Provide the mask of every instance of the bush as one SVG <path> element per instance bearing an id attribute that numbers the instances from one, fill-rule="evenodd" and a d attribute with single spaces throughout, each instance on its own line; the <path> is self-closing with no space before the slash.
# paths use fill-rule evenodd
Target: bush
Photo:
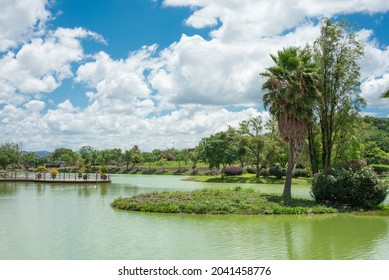
<path id="1" fill-rule="evenodd" d="M 242 168 L 235 166 L 229 166 L 225 168 L 224 174 L 227 176 L 238 176 L 243 174 L 243 172 Z"/>
<path id="2" fill-rule="evenodd" d="M 279 179 L 283 178 L 282 177 L 282 176 L 286 176 L 286 170 L 280 166 L 278 164 L 277 166 L 273 166 L 269 168 L 269 174 L 270 176 L 274 176 Z"/>
<path id="3" fill-rule="evenodd" d="M 56 169 L 51 169 L 50 172 L 52 178 L 55 179 L 56 177 L 59 173 L 60 172 Z"/>
<path id="4" fill-rule="evenodd" d="M 352 161 L 345 164 L 338 164 L 329 169 L 325 170 L 318 174 L 316 174 L 312 182 L 312 194 L 316 201 L 321 203 L 323 202 L 335 205 L 347 205 L 354 208 L 371 209 L 375 208 L 384 201 L 388 193 L 388 187 L 383 181 L 379 180 L 378 176 L 371 168 L 366 166 L 362 163 L 356 161 Z"/>
<path id="5" fill-rule="evenodd" d="M 296 169 L 295 168 L 293 172 L 293 176 L 294 178 L 301 177 L 309 177 L 309 173 L 308 170 L 304 169 L 301 169 L 297 168 Z"/>
<path id="6" fill-rule="evenodd" d="M 264 168 L 260 170 L 260 176 L 266 177 L 270 176 L 270 173 L 268 168 Z"/>
<path id="7" fill-rule="evenodd" d="M 256 172 L 255 168 L 254 168 L 250 166 L 251 167 L 246 167 L 245 170 L 246 173 L 251 174 L 256 174 Z"/>
<path id="8" fill-rule="evenodd" d="M 39 166 L 36 168 L 36 172 L 41 173 L 43 173 L 47 171 L 45 167 L 43 166 Z"/>
<path id="9" fill-rule="evenodd" d="M 389 173 L 389 165 L 378 164 L 374 164 L 370 166 L 372 167 L 372 169 L 378 174 L 380 175 L 385 173 Z"/>
<path id="10" fill-rule="evenodd" d="M 103 174 L 104 174 L 108 173 L 108 169 L 107 166 L 103 165 L 102 165 L 100 169 L 100 173 Z"/>

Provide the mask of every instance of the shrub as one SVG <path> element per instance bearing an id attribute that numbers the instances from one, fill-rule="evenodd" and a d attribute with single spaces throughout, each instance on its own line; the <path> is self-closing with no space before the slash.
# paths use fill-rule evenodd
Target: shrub
<path id="1" fill-rule="evenodd" d="M 385 173 L 389 173 L 389 165 L 378 164 L 374 164 L 370 166 L 372 167 L 372 169 L 378 174 L 380 175 Z"/>
<path id="2" fill-rule="evenodd" d="M 87 173 L 91 173 L 92 167 L 90 163 L 89 163 L 85 165 L 85 172 Z"/>
<path id="3" fill-rule="evenodd" d="M 279 179 L 281 179 L 283 175 L 284 177 L 286 174 L 286 170 L 280 166 L 278 164 L 277 166 L 273 166 L 269 168 L 269 174 L 270 176 L 274 176 Z"/>
<path id="4" fill-rule="evenodd" d="M 293 172 L 293 176 L 294 178 L 301 177 L 309 177 L 309 173 L 308 170 L 304 169 L 301 169 L 297 168 L 296 169 L 295 168 Z"/>
<path id="5" fill-rule="evenodd" d="M 245 168 L 245 172 L 249 174 L 256 174 L 256 172 L 255 168 L 254 168 L 250 166 Z"/>
<path id="6" fill-rule="evenodd" d="M 50 172 L 52 178 L 55 179 L 56 177 L 59 173 L 57 169 L 51 169 Z"/>
<path id="7" fill-rule="evenodd" d="M 102 165 L 100 169 L 100 173 L 103 174 L 104 174 L 108 173 L 108 169 L 107 166 L 103 165 Z"/>
<path id="8" fill-rule="evenodd" d="M 36 172 L 41 173 L 42 173 L 46 172 L 46 168 L 43 166 L 39 166 L 36 168 Z"/>
<path id="9" fill-rule="evenodd" d="M 384 201 L 388 193 L 388 186 L 378 178 L 377 174 L 369 167 L 362 163 L 355 161 L 344 164 L 338 164 L 318 174 L 316 174 L 312 182 L 312 194 L 317 202 L 323 202 L 335 205 L 347 205 L 354 208 L 371 209 L 375 208 Z"/>
<path id="10" fill-rule="evenodd" d="M 264 168 L 260 170 L 260 176 L 266 177 L 270 176 L 269 169 L 268 168 Z"/>
<path id="11" fill-rule="evenodd" d="M 229 166 L 225 168 L 224 174 L 227 176 L 235 176 L 242 175 L 243 173 L 243 172 L 242 168 L 235 166 Z"/>

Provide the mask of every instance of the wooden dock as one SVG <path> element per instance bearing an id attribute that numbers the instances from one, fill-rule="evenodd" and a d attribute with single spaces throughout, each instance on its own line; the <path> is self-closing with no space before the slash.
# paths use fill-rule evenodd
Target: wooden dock
<path id="1" fill-rule="evenodd" d="M 111 176 L 109 175 L 103 176 L 103 177 L 99 174 L 92 173 L 84 174 L 80 176 L 76 173 L 58 173 L 54 179 L 50 173 L 45 173 L 23 172 L 0 172 L 0 182 L 25 182 L 48 183 L 75 183 L 79 184 L 79 183 L 83 184 L 88 183 L 111 183 Z"/>

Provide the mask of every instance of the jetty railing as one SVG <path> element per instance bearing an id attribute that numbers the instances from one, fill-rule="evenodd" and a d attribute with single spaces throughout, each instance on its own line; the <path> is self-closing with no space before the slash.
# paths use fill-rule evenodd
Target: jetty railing
<path id="1" fill-rule="evenodd" d="M 79 183 L 107 183 L 111 182 L 111 175 L 107 174 L 91 173 L 84 174 L 72 173 L 59 173 L 54 176 L 50 173 L 44 172 L 46 173 L 24 172 L 12 172 L 6 171 L 8 172 L 0 172 L 0 181 L 21 181 L 42 182 L 46 182 Z"/>

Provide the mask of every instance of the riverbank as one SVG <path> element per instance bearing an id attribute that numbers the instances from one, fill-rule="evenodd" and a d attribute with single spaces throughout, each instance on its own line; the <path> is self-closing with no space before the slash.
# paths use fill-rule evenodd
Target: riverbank
<path id="1" fill-rule="evenodd" d="M 191 176 L 185 179 L 187 181 L 203 182 L 212 183 L 224 183 L 257 184 L 284 184 L 285 178 L 277 178 L 272 176 L 264 177 L 263 176 L 257 177 L 253 174 L 245 174 L 238 176 L 227 176 L 221 177 L 220 175 L 214 176 L 205 175 L 197 176 Z M 301 185 L 310 185 L 312 180 L 311 178 L 293 178 L 293 183 Z"/>
<path id="2" fill-rule="evenodd" d="M 283 196 L 264 194 L 249 188 L 234 187 L 236 188 L 223 190 L 217 189 L 205 189 L 183 192 L 175 191 L 177 192 L 155 192 L 142 194 L 127 198 L 118 198 L 112 202 L 111 206 L 117 209 L 135 211 L 169 213 L 204 214 L 242 214 L 246 215 L 259 214 L 313 214 L 336 213 L 344 211 L 343 209 L 337 209 L 332 207 L 319 204 L 312 200 L 307 199 L 287 198 Z"/>

